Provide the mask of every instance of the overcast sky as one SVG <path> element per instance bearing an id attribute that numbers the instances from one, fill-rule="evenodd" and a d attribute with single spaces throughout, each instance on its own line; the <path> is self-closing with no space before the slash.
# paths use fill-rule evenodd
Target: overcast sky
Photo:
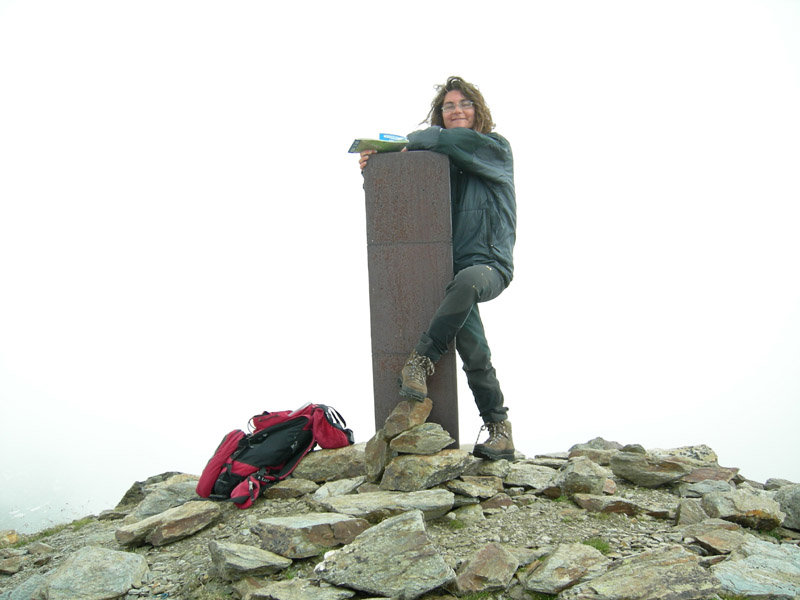
<path id="1" fill-rule="evenodd" d="M 775 476 L 800 482 L 800 276 L 800 45 L 800 3 L 788 1 L 682 1 L 397 3 L 0 0 L 0 528 L 31 528 L 112 507 L 132 482 L 168 470 L 199 473 L 221 437 L 256 413 L 323 401 L 339 409 L 362 442 L 372 437 L 373 424 L 364 199 L 356 157 L 345 153 L 354 137 L 411 132 L 425 117 L 436 85 L 455 73 L 479 85 L 515 155 L 519 223 L 515 280 L 503 296 L 481 308 L 519 449 L 528 455 L 559 451 L 597 436 L 656 449 L 707 443 L 726 465 L 759 482 Z M 463 378 L 460 403 L 461 441 L 473 442 L 481 423 Z"/>

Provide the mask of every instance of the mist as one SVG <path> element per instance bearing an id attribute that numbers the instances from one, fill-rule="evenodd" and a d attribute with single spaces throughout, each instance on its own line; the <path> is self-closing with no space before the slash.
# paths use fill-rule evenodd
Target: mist
<path id="1" fill-rule="evenodd" d="M 31 531 L 113 507 L 132 483 L 168 470 L 199 474 L 223 435 L 256 414 L 319 401 L 337 408 L 362 443 L 374 434 L 363 188 L 356 157 L 346 152 L 354 137 L 414 131 L 426 115 L 437 84 L 456 74 L 479 86 L 514 153 L 518 214 L 515 279 L 502 297 L 480 307 L 520 452 L 530 455 L 567 450 L 596 436 L 655 449 L 707 443 L 725 465 L 758 482 L 774 476 L 800 482 L 796 428 L 800 415 L 800 179 L 800 45 L 800 4 L 774 1 L 547 3 L 467 2 L 447 7 L 412 1 L 403 5 L 310 2 L 286 7 L 246 1 L 229 7 L 207 2 L 0 1 L 0 483 L 0 529 Z M 472 444 L 481 424 L 464 378 L 459 380 L 460 439 Z"/>

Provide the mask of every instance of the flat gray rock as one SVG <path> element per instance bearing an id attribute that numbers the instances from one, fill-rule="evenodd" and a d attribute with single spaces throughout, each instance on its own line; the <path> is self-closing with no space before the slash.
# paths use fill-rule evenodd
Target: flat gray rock
<path id="1" fill-rule="evenodd" d="M 191 501 L 129 525 L 125 525 L 116 530 L 115 537 L 119 544 L 127 546 L 141 545 L 146 542 L 156 546 L 162 546 L 179 540 L 194 534 L 215 522 L 221 517 L 221 509 L 219 505 L 210 501 Z"/>
<path id="2" fill-rule="evenodd" d="M 47 600 L 106 600 L 122 596 L 135 587 L 140 587 L 149 570 L 146 559 L 142 555 L 97 547 L 87 546 L 73 553 L 48 579 L 44 586 Z"/>
<path id="3" fill-rule="evenodd" d="M 330 511 L 364 518 L 371 522 L 376 522 L 388 517 L 412 510 L 421 510 L 426 520 L 430 520 L 441 517 L 452 509 L 454 502 L 454 496 L 452 492 L 442 489 L 433 489 L 407 493 L 387 491 L 369 492 L 358 494 L 333 497 L 321 500 L 319 504 Z"/>
<path id="4" fill-rule="evenodd" d="M 212 540 L 208 546 L 212 561 L 217 573 L 224 578 L 233 581 L 245 576 L 255 576 L 273 574 L 288 567 L 292 564 L 292 560 L 268 551 L 248 545 Z"/>
<path id="5" fill-rule="evenodd" d="M 427 536 L 422 513 L 418 511 L 412 511 L 388 519 L 364 532 L 345 548 L 327 554 L 324 561 L 315 567 L 315 572 L 322 580 L 337 586 L 342 586 L 373 594 L 405 600 L 412 600 L 431 590 L 455 580 L 455 573 L 448 565 Z"/>
<path id="6" fill-rule="evenodd" d="M 589 581 L 567 589 L 560 594 L 559 600 L 712 600 L 721 588 L 717 578 L 700 566 L 698 557 L 680 546 L 672 545 L 645 552 L 622 559 L 602 575 Z"/>
<path id="7" fill-rule="evenodd" d="M 314 556 L 338 546 L 350 543 L 359 534 L 368 528 L 369 524 L 365 519 L 338 513 L 310 513 L 292 516 L 260 519 L 250 530 L 261 539 L 262 548 L 284 557 L 296 559 Z"/>
<path id="8" fill-rule="evenodd" d="M 556 594 L 569 587 L 590 579 L 597 577 L 606 571 L 611 561 L 593 547 L 580 543 L 560 544 L 555 550 L 541 561 L 534 563 L 519 576 L 525 590 L 542 593 Z"/>
<path id="9" fill-rule="evenodd" d="M 703 509 L 710 517 L 728 520 L 758 530 L 770 530 L 781 525 L 785 516 L 778 503 L 770 498 L 743 490 L 739 489 L 723 492 L 712 492 L 703 496 L 701 503 Z"/>
<path id="10" fill-rule="evenodd" d="M 774 498 L 778 503 L 781 509 L 786 515 L 783 522 L 784 527 L 796 530 L 800 530 L 800 484 L 793 484 L 789 483 L 781 486 L 775 494 Z"/>
<path id="11" fill-rule="evenodd" d="M 293 472 L 293 476 L 317 482 L 331 481 L 341 479 L 358 477 L 365 474 L 365 454 L 366 442 L 335 449 L 319 449 L 311 452 L 302 459 Z"/>
<path id="12" fill-rule="evenodd" d="M 430 455 L 439 452 L 456 441 L 438 423 L 423 423 L 401 433 L 391 440 L 389 447 L 393 452 Z"/>
<path id="13" fill-rule="evenodd" d="M 726 593 L 743 597 L 768 598 L 775 600 L 793 600 L 800 597 L 800 548 L 789 544 L 775 544 L 751 538 L 734 550 L 727 560 L 711 568 L 713 573 L 720 581 L 723 589 Z"/>
<path id="14" fill-rule="evenodd" d="M 463 472 L 469 461 L 470 455 L 466 451 L 458 449 L 443 450 L 435 454 L 428 455 L 405 454 L 393 458 L 386 467 L 380 485 L 382 489 L 408 492 L 428 489 L 447 481 L 459 477 Z"/>
<path id="15" fill-rule="evenodd" d="M 249 593 L 245 598 L 249 600 L 346 600 L 353 597 L 356 593 L 351 590 L 325 585 L 317 585 L 307 580 L 300 578 L 270 583 Z"/>

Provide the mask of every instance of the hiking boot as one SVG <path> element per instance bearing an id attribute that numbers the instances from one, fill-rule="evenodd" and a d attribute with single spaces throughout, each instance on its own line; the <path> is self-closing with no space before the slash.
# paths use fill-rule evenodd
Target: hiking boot
<path id="1" fill-rule="evenodd" d="M 474 445 L 473 456 L 480 458 L 494 461 L 502 459 L 513 461 L 515 454 L 515 449 L 513 443 L 511 422 L 507 420 L 497 422 L 484 424 L 481 430 L 488 429 L 489 435 L 488 440 L 483 443 Z"/>
<path id="2" fill-rule="evenodd" d="M 401 386 L 400 395 L 422 402 L 427 396 L 427 392 L 426 377 L 434 374 L 434 364 L 428 356 L 420 355 L 414 350 L 406 361 L 401 371 Z"/>

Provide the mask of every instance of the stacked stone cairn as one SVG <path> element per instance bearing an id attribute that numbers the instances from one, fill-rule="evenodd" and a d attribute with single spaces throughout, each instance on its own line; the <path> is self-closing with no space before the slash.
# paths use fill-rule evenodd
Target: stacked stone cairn
<path id="1" fill-rule="evenodd" d="M 134 485 L 116 508 L 92 519 L 84 533 L 56 534 L 51 541 L 10 548 L 15 532 L 0 532 L 0 595 L 0 600 L 38 600 L 176 598 L 204 600 L 233 597 L 246 600 L 437 599 L 460 597 L 523 600 L 550 598 L 569 600 L 672 600 L 800 597 L 800 484 L 772 479 L 765 486 L 739 477 L 738 470 L 720 467 L 713 451 L 705 446 L 649 451 L 638 445 L 624 446 L 598 438 L 562 453 L 494 462 L 477 459 L 465 449 L 451 449 L 454 439 L 437 424 L 427 422 L 432 405 L 428 398 L 422 402 L 402 400 L 369 442 L 334 450 L 319 450 L 307 455 L 290 478 L 268 489 L 252 509 L 240 512 L 231 505 L 199 500 L 194 493 L 197 476 L 171 473 Z M 556 539 L 572 519 L 584 519 L 582 527 L 592 532 L 602 527 L 602 516 L 648 526 L 645 544 L 620 538 L 612 551 L 575 540 Z M 471 552 L 455 557 L 442 546 L 461 535 Z M 492 521 L 508 523 L 500 534 L 486 533 Z M 531 528 L 534 517 L 553 516 Z M 594 525 L 586 515 L 598 515 Z"/>

